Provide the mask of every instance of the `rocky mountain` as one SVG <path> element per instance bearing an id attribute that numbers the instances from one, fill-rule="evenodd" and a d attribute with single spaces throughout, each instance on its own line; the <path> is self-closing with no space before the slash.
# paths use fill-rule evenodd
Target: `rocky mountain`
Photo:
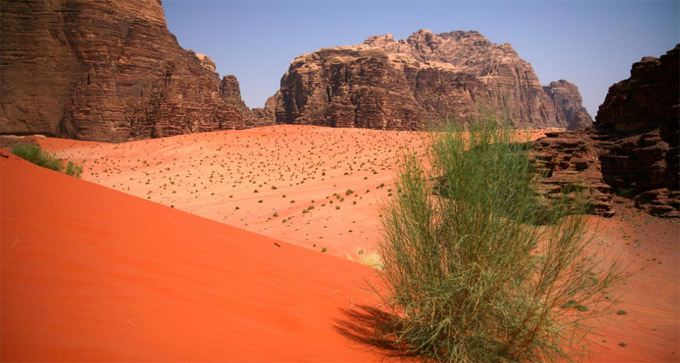
<path id="1" fill-rule="evenodd" d="M 567 123 L 567 129 L 574 130 L 584 127 L 588 127 L 593 124 L 593 120 L 585 108 L 582 104 L 582 99 L 579 91 L 576 85 L 565 80 L 552 81 L 548 86 L 543 87 L 545 92 L 549 95 L 553 102 L 554 107 L 563 112 Z"/>
<path id="2" fill-rule="evenodd" d="M 213 62 L 206 56 L 182 49 L 167 28 L 161 3 L 157 0 L 121 0 L 111 1 L 64 0 L 60 1 L 3 1 L 0 50 L 0 121 L 2 134 L 21 134 L 36 133 L 90 140 L 118 142 L 133 139 L 165 136 L 194 132 L 248 127 L 252 115 L 241 99 L 238 83 L 232 75 L 220 80 Z"/>
<path id="3" fill-rule="evenodd" d="M 594 127 L 573 132 L 557 133 L 537 141 L 534 147 L 536 159 L 544 165 L 548 165 L 549 174 L 542 188 L 549 194 L 561 192 L 565 186 L 587 185 L 591 194 L 593 210 L 601 214 L 611 213 L 611 208 L 606 206 L 612 192 L 634 199 L 637 207 L 652 214 L 667 217 L 680 217 L 680 44 L 659 58 L 646 57 L 632 66 L 631 77 L 611 86 L 604 102 L 599 108 Z"/>
<path id="4" fill-rule="evenodd" d="M 427 30 L 419 30 L 404 40 L 396 40 L 390 35 L 369 37 L 363 44 L 322 49 L 296 58 L 282 78 L 280 91 L 273 98 L 276 123 L 307 124 L 346 127 L 361 127 L 379 129 L 424 129 L 428 124 L 440 122 L 443 117 L 461 120 L 479 115 L 483 108 L 496 110 L 500 117 L 504 115 L 517 127 L 555 127 L 572 128 L 590 125 L 592 121 L 581 104 L 581 97 L 576 86 L 565 81 L 555 82 L 545 89 L 541 85 L 530 64 L 520 58 L 510 44 L 493 44 L 477 31 L 435 34 Z"/>

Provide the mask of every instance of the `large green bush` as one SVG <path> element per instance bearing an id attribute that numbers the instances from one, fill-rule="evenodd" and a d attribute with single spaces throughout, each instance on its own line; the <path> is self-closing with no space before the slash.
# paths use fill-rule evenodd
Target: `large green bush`
<path id="1" fill-rule="evenodd" d="M 81 166 L 69 161 L 65 168 L 61 160 L 57 158 L 55 154 L 48 151 L 43 150 L 40 146 L 32 144 L 16 144 L 12 146 L 12 153 L 32 163 L 55 171 L 62 172 L 72 176 L 79 177 L 83 169 Z"/>
<path id="2" fill-rule="evenodd" d="M 536 177 L 532 170 L 525 144 L 511 142 L 512 132 L 497 126 L 494 119 L 471 124 L 466 132 L 449 127 L 447 131 L 433 134 L 428 160 L 422 161 L 412 153 L 404 157 L 397 183 L 397 193 L 383 212 L 384 239 L 380 246 L 384 264 L 379 291 L 392 316 L 382 332 L 407 353 L 443 361 L 466 362 L 519 361 L 547 361 L 574 356 L 581 346 L 575 338 L 585 331 L 579 322 L 596 315 L 607 302 L 607 291 L 620 277 L 613 265 L 602 266 L 586 251 L 585 222 L 581 212 L 585 204 L 577 194 L 555 200 L 549 208 L 540 205 L 536 194 Z"/>

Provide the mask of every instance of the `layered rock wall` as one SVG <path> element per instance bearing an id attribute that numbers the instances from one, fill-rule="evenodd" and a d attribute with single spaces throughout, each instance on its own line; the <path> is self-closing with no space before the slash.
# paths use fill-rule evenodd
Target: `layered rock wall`
<path id="1" fill-rule="evenodd" d="M 637 206 L 656 215 L 680 216 L 680 45 L 659 58 L 645 57 L 640 62 L 633 64 L 630 78 L 611 86 L 604 102 L 599 108 L 595 125 L 600 140 L 602 171 L 604 180 L 615 189 L 635 195 Z"/>
<path id="2" fill-rule="evenodd" d="M 557 105 L 542 87 L 530 64 L 521 59 L 509 44 L 493 44 L 476 31 L 435 34 L 426 30 L 420 30 L 405 40 L 395 41 L 391 35 L 369 37 L 362 45 L 327 48 L 296 58 L 282 78 L 274 113 L 277 123 L 306 124 L 383 129 L 423 129 L 446 118 L 460 120 L 476 117 L 486 109 L 496 110 L 499 118 L 507 118 L 515 127 L 570 127 L 571 108 L 582 108 L 577 87 L 562 87 Z M 570 100 L 567 108 L 562 107 L 562 99 Z M 587 124 L 590 118 L 585 112 L 585 118 L 579 121 Z"/>
<path id="3" fill-rule="evenodd" d="M 583 129 L 562 133 L 548 133 L 547 137 L 538 140 L 533 144 L 532 156 L 542 177 L 539 186 L 539 193 L 549 200 L 557 199 L 574 192 L 584 192 L 588 199 L 588 208 L 591 213 L 604 216 L 612 216 L 615 212 L 611 203 L 612 195 L 612 188 L 604 182 L 599 159 L 598 149 L 588 130 Z"/>
<path id="4" fill-rule="evenodd" d="M 65 0 L 61 1 L 2 1 L 2 35 L 0 45 L 0 121 L 3 134 L 37 133 L 90 140 L 119 142 L 131 139 L 166 136 L 185 133 L 246 127 L 250 114 L 240 98 L 237 81 L 231 78 L 220 81 L 212 61 L 207 57 L 182 49 L 167 28 L 161 3 L 154 0 L 122 0 L 114 1 Z"/>
<path id="5" fill-rule="evenodd" d="M 633 198 L 637 207 L 652 214 L 667 217 L 680 217 L 680 177 L 680 44 L 659 58 L 646 57 L 632 66 L 631 77 L 611 86 L 604 102 L 599 109 L 594 127 L 583 130 L 552 135 L 536 142 L 534 146 L 535 157 L 540 161 L 558 161 L 554 168 L 561 171 L 559 179 L 561 185 L 580 183 L 589 185 L 595 212 L 607 215 L 612 209 L 606 207 L 607 198 L 602 193 L 611 196 L 611 192 Z M 549 177 L 545 181 L 543 189 L 550 190 L 553 179 Z M 579 168 L 578 163 L 587 167 Z M 580 162 L 584 157 L 587 163 Z"/>

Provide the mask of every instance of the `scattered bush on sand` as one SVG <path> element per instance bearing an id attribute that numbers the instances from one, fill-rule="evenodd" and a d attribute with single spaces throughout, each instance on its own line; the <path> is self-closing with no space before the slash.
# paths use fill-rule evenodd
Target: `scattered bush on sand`
<path id="1" fill-rule="evenodd" d="M 60 159 L 57 158 L 55 154 L 48 151 L 43 150 L 40 146 L 32 144 L 16 144 L 12 146 L 12 153 L 36 165 L 67 174 L 71 176 L 79 177 L 83 169 L 81 166 L 69 161 L 65 167 Z"/>
<path id="2" fill-rule="evenodd" d="M 537 180 L 524 145 L 512 142 L 513 131 L 499 126 L 492 116 L 470 124 L 465 132 L 448 124 L 445 132 L 433 132 L 427 162 L 413 153 L 404 155 L 397 178 L 396 192 L 382 213 L 384 237 L 380 247 L 384 269 L 379 272 L 380 280 L 374 287 L 392 316 L 377 332 L 381 339 L 388 339 L 403 353 L 450 362 L 550 361 L 573 358 L 585 349 L 582 340 L 586 333 L 583 320 L 601 315 L 611 304 L 607 296 L 612 285 L 622 278 L 616 263 L 604 265 L 585 248 L 591 240 L 585 238 L 584 197 L 559 198 L 547 209 L 538 207 L 536 190 Z M 590 309 L 559 309 L 562 305 L 572 301 Z"/>

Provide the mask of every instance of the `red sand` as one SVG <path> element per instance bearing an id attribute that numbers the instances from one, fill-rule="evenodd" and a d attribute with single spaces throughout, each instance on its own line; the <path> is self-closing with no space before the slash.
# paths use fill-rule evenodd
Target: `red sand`
<path id="1" fill-rule="evenodd" d="M 616 197 L 616 217 L 608 219 L 592 217 L 591 221 L 597 237 L 594 242 L 613 252 L 620 251 L 619 260 L 631 276 L 615 290 L 621 297 L 609 316 L 603 317 L 599 324 L 593 324 L 595 332 L 603 336 L 592 336 L 592 340 L 598 344 L 592 348 L 594 361 L 611 362 L 680 362 L 680 225 L 677 220 L 664 220 L 647 215 L 632 208 L 632 202 Z M 616 315 L 619 310 L 625 311 L 626 315 Z M 625 347 L 619 346 L 624 343 Z"/>
<path id="2" fill-rule="evenodd" d="M 362 279 L 370 277 L 373 270 L 367 267 L 224 225 L 38 167 L 10 155 L 9 159 L 1 158 L 1 263 L 1 355 L 3 361 L 368 361 L 381 359 L 364 346 L 359 346 L 336 332 L 334 319 L 342 317 L 342 309 L 350 309 L 356 304 L 375 303 L 374 296 L 361 288 Z"/>
<path id="3" fill-rule="evenodd" d="M 402 152 L 408 148 L 423 154 L 423 140 L 427 133 L 330 128 L 307 126 L 278 125 L 246 130 L 192 134 L 118 144 L 110 144 L 46 138 L 39 141 L 43 147 L 58 152 L 59 157 L 84 163 L 85 169 L 82 178 L 140 197 L 214 220 L 318 251 L 326 247 L 326 253 L 345 258 L 358 258 L 357 252 L 374 250 L 380 237 L 380 207 L 393 189 L 394 173 Z M 530 134 L 531 139 L 543 135 L 543 130 Z"/>
<path id="4" fill-rule="evenodd" d="M 278 250 L 271 240 L 86 183 L 68 183 L 64 176 L 1 159 L 22 171 L 8 177 L 5 164 L 2 170 L 2 206 L 3 360 L 6 349 L 6 279 L 39 278 L 26 267 L 6 267 L 14 236 L 28 227 L 38 238 L 59 240 L 62 249 L 48 256 L 35 251 L 25 263 L 42 264 L 72 261 L 67 271 L 87 263 L 87 277 L 99 271 L 108 291 L 113 285 L 116 298 L 107 293 L 99 311 L 78 300 L 83 312 L 53 318 L 49 312 L 72 311 L 73 295 L 89 294 L 86 300 L 101 299 L 88 292 L 98 286 L 92 281 L 66 275 L 61 286 L 67 293 L 47 289 L 55 282 L 41 282 L 48 294 L 38 295 L 33 287 L 21 287 L 37 306 L 52 304 L 48 297 L 63 302 L 22 327 L 51 318 L 59 322 L 53 332 L 80 341 L 62 325 L 75 316 L 89 321 L 86 326 L 106 341 L 119 342 L 127 330 L 99 327 L 97 321 L 116 318 L 129 330 L 138 320 L 151 319 L 155 325 L 148 327 L 139 347 L 128 341 L 111 359 L 172 359 L 146 350 L 160 351 L 167 345 L 182 345 L 182 341 L 204 341 L 205 354 L 192 355 L 190 347 L 172 347 L 175 359 L 334 360 L 361 361 L 379 356 L 343 356 L 347 349 L 357 355 L 356 348 L 329 328 L 349 299 L 375 302 L 373 296 L 358 288 L 360 280 L 372 272 L 362 266 L 324 256 L 319 251 L 327 247 L 327 254 L 356 258 L 358 249 L 373 250 L 380 235 L 379 224 L 380 203 L 389 195 L 399 154 L 405 146 L 422 152 L 422 134 L 355 129 L 337 129 L 299 126 L 277 126 L 248 130 L 185 135 L 116 145 L 45 138 L 40 143 L 61 157 L 85 163 L 83 178 L 143 198 L 304 247 L 307 251 L 288 245 Z M 615 218 L 590 218 L 601 245 L 621 253 L 621 258 L 633 276 L 617 290 L 623 295 L 612 313 L 595 325 L 593 361 L 620 362 L 679 362 L 680 346 L 680 224 L 635 212 L 628 202 L 618 205 Z M 35 222 L 10 226 L 10 206 Z M 136 312 L 133 320 L 106 316 L 113 309 Z M 115 257 L 116 265 L 102 265 L 119 273 L 97 270 L 109 253 Z M 240 291 L 238 300 L 227 293 L 219 294 L 212 287 Z M 121 291 L 137 293 L 134 301 L 122 301 Z M 271 343 L 273 334 L 285 336 L 284 345 Z M 296 305 L 297 301 L 314 302 L 315 309 Z M 49 182 L 37 181 L 36 175 L 50 174 Z M 148 311 L 161 313 L 146 318 L 146 304 L 152 304 Z M 163 265 L 147 256 L 162 256 Z M 157 338 L 152 328 L 165 327 Z M 223 355 L 228 346 L 239 351 Z M 284 249 L 295 256 L 279 257 Z M 88 348 L 80 346 L 77 351 L 88 355 Z M 200 320 L 186 323 L 183 315 Z M 152 278 L 163 283 L 146 286 Z M 329 291 L 343 291 L 325 296 L 326 283 Z M 170 315 L 182 310 L 182 319 Z M 304 330 L 290 322 L 300 320 Z M 626 310 L 626 315 L 615 315 L 616 310 Z M 244 236 L 225 241 L 224 236 Z M 112 244 L 118 250 L 102 249 Z M 107 320 L 105 325 L 118 326 Z"/>

